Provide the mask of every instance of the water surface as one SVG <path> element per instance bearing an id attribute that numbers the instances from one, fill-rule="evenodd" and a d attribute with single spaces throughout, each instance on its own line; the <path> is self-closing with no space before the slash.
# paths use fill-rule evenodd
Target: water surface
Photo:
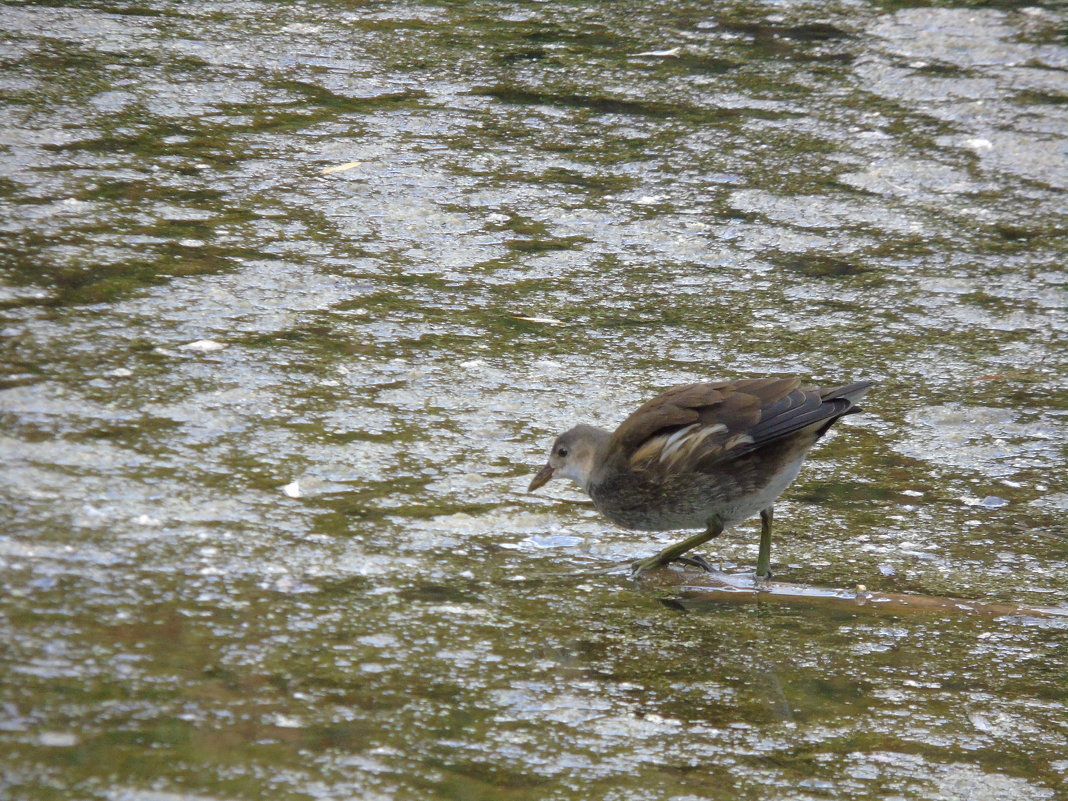
<path id="1" fill-rule="evenodd" d="M 11 799 L 154 801 L 225 799 L 1057 799 L 1068 793 L 1067 631 L 1059 618 L 901 615 L 802 604 L 676 604 L 671 582 L 636 583 L 604 569 L 650 553 L 672 539 L 617 530 L 556 481 L 534 496 L 523 491 L 554 435 L 579 420 L 611 427 L 655 391 L 686 381 L 790 371 L 822 383 L 877 379 L 865 415 L 849 418 L 820 447 L 776 511 L 775 575 L 795 583 L 1063 607 L 1068 589 L 1066 230 L 1068 53 L 1056 4 L 650 3 L 191 3 L 6 3 L 0 6 L 2 415 L 0 506 L 0 786 Z M 730 572 L 752 571 L 758 540 L 750 522 L 705 549 Z"/>

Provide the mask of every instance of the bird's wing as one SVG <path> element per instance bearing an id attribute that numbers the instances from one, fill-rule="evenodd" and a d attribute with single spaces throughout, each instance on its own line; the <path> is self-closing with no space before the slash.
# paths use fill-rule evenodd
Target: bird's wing
<path id="1" fill-rule="evenodd" d="M 612 435 L 612 446 L 632 470 L 687 472 L 704 472 L 808 427 L 830 422 L 853 409 L 853 403 L 871 385 L 866 383 L 828 389 L 802 389 L 798 377 L 789 376 L 686 385 L 674 388 L 648 402 L 627 418 Z"/>

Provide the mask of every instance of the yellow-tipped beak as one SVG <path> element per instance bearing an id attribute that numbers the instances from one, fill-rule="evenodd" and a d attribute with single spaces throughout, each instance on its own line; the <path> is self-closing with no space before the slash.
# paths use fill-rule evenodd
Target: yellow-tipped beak
<path id="1" fill-rule="evenodd" d="M 547 483 L 552 477 L 555 469 L 547 463 L 533 478 L 528 488 L 528 492 L 531 492 Z"/>

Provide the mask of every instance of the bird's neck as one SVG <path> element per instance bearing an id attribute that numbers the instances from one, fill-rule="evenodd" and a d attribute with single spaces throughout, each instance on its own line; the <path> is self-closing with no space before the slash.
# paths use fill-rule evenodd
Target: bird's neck
<path id="1" fill-rule="evenodd" d="M 590 443 L 592 446 L 589 461 L 584 472 L 583 480 L 579 482 L 588 494 L 592 485 L 601 483 L 606 472 L 612 470 L 612 450 L 611 433 L 605 430 L 591 426 L 589 430 Z"/>

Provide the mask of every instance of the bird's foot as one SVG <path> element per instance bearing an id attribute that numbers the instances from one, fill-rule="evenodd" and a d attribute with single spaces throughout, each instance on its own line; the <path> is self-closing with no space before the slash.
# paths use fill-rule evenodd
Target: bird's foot
<path id="1" fill-rule="evenodd" d="M 660 560 L 659 556 L 655 556 L 646 559 L 638 560 L 632 563 L 631 567 L 630 576 L 633 579 L 638 579 L 646 573 L 650 571 L 663 566 L 664 562 Z"/>
<path id="2" fill-rule="evenodd" d="M 631 566 L 631 578 L 636 579 L 650 571 L 662 567 L 671 562 L 677 562 L 704 570 L 710 573 L 716 572 L 711 566 L 701 555 L 685 556 L 681 555 L 666 559 L 661 554 L 649 558 L 635 561 Z"/>

